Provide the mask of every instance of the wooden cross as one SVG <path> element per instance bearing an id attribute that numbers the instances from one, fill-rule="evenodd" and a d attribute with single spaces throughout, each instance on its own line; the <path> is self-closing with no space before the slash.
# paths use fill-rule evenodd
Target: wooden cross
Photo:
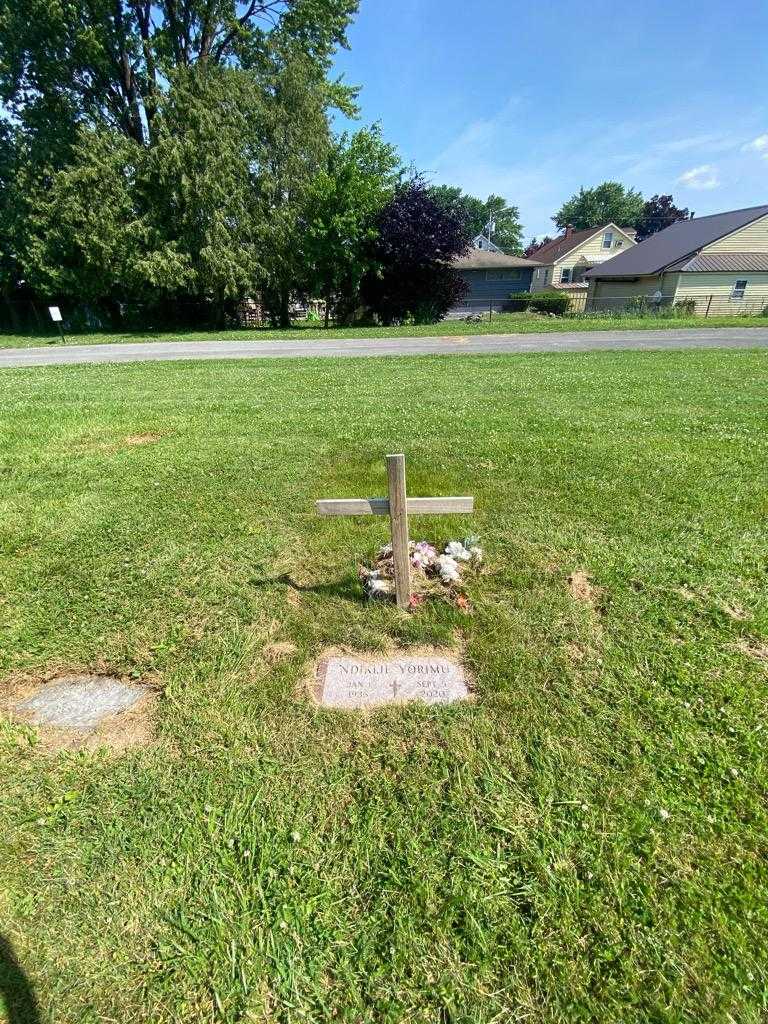
<path id="1" fill-rule="evenodd" d="M 388 483 L 388 498 L 352 499 L 329 499 L 316 501 L 317 512 L 324 516 L 389 515 L 395 575 L 396 600 L 399 608 L 408 608 L 410 601 L 410 562 L 408 524 L 408 515 L 470 513 L 474 510 L 474 497 L 429 497 L 407 498 L 406 489 L 405 458 L 403 454 L 386 455 Z"/>

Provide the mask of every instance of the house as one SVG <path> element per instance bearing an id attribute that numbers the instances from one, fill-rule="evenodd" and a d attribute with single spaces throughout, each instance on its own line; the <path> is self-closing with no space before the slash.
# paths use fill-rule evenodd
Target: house
<path id="1" fill-rule="evenodd" d="M 472 241 L 473 248 L 493 252 L 500 253 L 503 251 L 483 234 L 477 234 Z"/>
<path id="2" fill-rule="evenodd" d="M 697 313 L 720 314 L 757 313 L 768 307 L 768 205 L 759 206 L 676 222 L 585 274 L 589 284 L 587 309 L 620 309 L 646 301 L 658 306 L 684 304 Z"/>
<path id="3" fill-rule="evenodd" d="M 564 233 L 534 252 L 534 259 L 542 264 L 533 276 L 532 291 L 565 289 L 572 293 L 576 304 L 583 304 L 586 297 L 588 285 L 583 276 L 587 271 L 616 255 L 620 251 L 635 246 L 635 230 L 630 228 L 621 228 L 611 222 L 600 226 L 577 231 L 567 227 Z"/>
<path id="4" fill-rule="evenodd" d="M 462 304 L 454 309 L 454 314 L 502 309 L 513 293 L 530 291 L 533 273 L 540 266 L 537 262 L 521 257 L 507 255 L 501 252 L 472 248 L 467 254 L 453 260 L 453 266 L 469 287 Z"/>

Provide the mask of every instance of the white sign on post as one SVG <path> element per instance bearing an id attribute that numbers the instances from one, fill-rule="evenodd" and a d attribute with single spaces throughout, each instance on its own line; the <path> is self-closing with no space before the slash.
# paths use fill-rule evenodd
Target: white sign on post
<path id="1" fill-rule="evenodd" d="M 48 308 L 52 321 L 57 323 L 62 322 L 63 318 L 58 306 L 52 306 Z"/>

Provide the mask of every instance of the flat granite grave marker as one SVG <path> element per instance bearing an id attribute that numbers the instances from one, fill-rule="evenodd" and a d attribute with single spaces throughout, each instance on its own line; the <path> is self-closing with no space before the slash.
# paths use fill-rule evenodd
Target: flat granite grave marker
<path id="1" fill-rule="evenodd" d="M 468 699 L 469 691 L 463 667 L 452 658 L 438 655 L 405 655 L 393 657 L 367 658 L 349 656 L 331 656 L 322 660 L 317 668 L 318 700 L 322 706 L 349 710 L 379 707 L 391 703 L 402 703 L 418 700 L 430 705 L 446 704 Z"/>
<path id="2" fill-rule="evenodd" d="M 28 713 L 35 724 L 87 730 L 94 728 L 106 718 L 131 708 L 147 693 L 147 688 L 124 682 L 114 677 L 102 676 L 72 676 L 60 678 L 42 687 L 34 696 L 16 704 L 16 711 Z"/>

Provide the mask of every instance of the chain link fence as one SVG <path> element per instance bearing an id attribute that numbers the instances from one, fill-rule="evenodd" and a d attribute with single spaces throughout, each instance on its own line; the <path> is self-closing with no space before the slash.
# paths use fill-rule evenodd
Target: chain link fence
<path id="1" fill-rule="evenodd" d="M 259 302 L 248 300 L 220 308 L 202 301 L 174 301 L 159 305 L 115 302 L 107 306 L 70 303 L 66 300 L 10 299 L 0 297 L 0 334 L 56 339 L 61 335 L 113 332 L 133 333 L 254 329 L 270 325 Z M 733 296 L 710 294 L 683 299 L 666 296 L 619 295 L 587 297 L 582 293 L 569 294 L 570 306 L 564 315 L 584 318 L 608 316 L 617 318 L 664 317 L 768 316 L 768 297 Z M 452 308 L 444 319 L 472 322 L 490 321 L 513 308 L 511 299 L 467 299 Z M 324 323 L 324 307 L 322 302 L 292 302 L 290 313 L 292 321 Z M 48 306 L 59 306 L 62 317 L 61 326 L 53 321 Z M 514 296 L 514 309 L 520 310 L 521 293 Z"/>
<path id="2" fill-rule="evenodd" d="M 768 315 L 768 296 L 749 296 L 746 292 L 740 296 L 729 294 L 703 294 L 694 296 L 678 297 L 670 295 L 629 295 L 591 296 L 586 300 L 585 313 L 616 315 L 651 315 L 655 314 L 689 316 L 749 316 Z"/>
<path id="3" fill-rule="evenodd" d="M 270 325 L 267 315 L 258 300 L 248 300 L 217 306 L 202 300 L 174 300 L 159 304 L 124 302 L 101 304 L 73 303 L 65 299 L 11 299 L 0 297 L 0 334 L 59 338 L 59 325 L 51 318 L 50 307 L 57 307 L 62 314 L 61 329 L 65 335 L 107 332 L 143 333 L 167 331 L 253 329 Z M 316 300 L 300 301 L 291 302 L 290 314 L 292 321 L 323 321 L 325 304 Z"/>

